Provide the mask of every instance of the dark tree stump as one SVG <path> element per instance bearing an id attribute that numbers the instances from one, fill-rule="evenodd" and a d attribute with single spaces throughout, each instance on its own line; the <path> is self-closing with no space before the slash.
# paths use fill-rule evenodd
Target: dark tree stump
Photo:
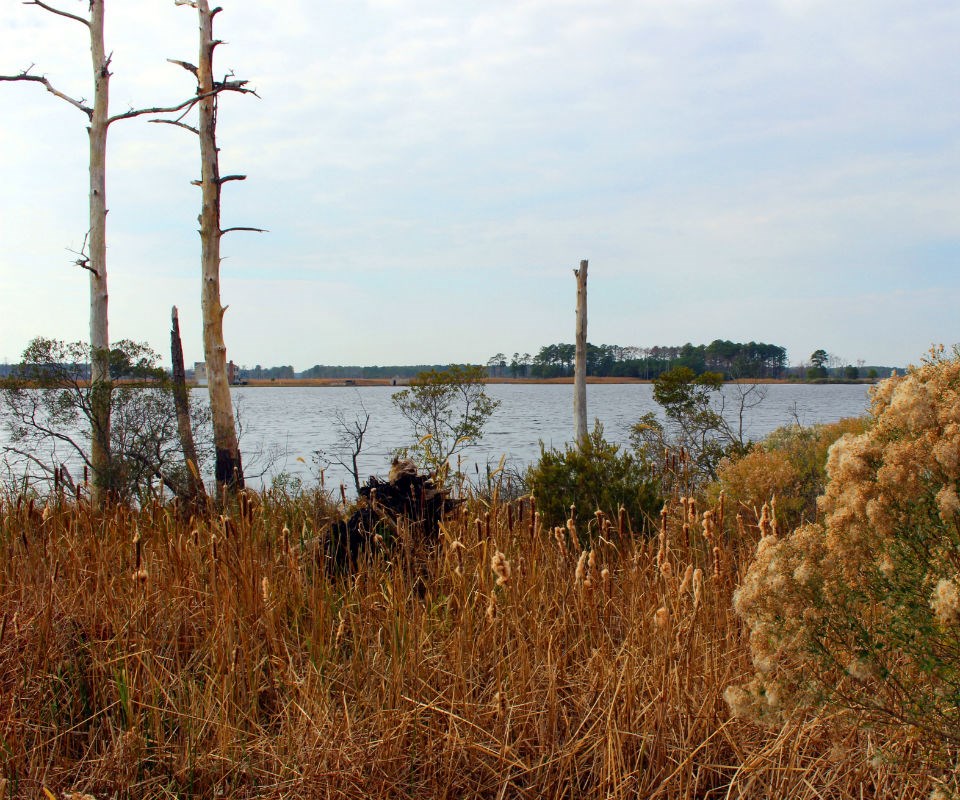
<path id="1" fill-rule="evenodd" d="M 326 555 L 329 572 L 341 574 L 354 570 L 363 554 L 391 548 L 401 524 L 418 542 L 436 543 L 439 533 L 439 523 L 445 515 L 459 506 L 462 501 L 451 499 L 448 490 L 437 486 L 431 474 L 420 474 L 411 460 L 398 461 L 394 460 L 387 481 L 372 476 L 361 486 L 357 506 L 350 517 L 333 524 Z"/>

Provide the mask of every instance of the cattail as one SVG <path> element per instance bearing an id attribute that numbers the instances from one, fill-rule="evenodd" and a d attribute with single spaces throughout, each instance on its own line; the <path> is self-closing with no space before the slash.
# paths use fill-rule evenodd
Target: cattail
<path id="1" fill-rule="evenodd" d="M 661 576 L 665 579 L 670 579 L 673 574 L 673 569 L 671 564 L 669 560 L 664 560 L 660 567 L 660 572 Z"/>
<path id="2" fill-rule="evenodd" d="M 490 514 L 488 510 L 484 515 L 484 538 L 489 540 L 490 536 Z"/>
<path id="3" fill-rule="evenodd" d="M 497 718 L 503 718 L 506 714 L 507 708 L 506 695 L 501 689 L 496 692 L 493 703 L 494 707 L 494 713 Z"/>
<path id="4" fill-rule="evenodd" d="M 703 513 L 702 524 L 704 536 L 708 543 L 712 545 L 716 544 L 715 535 L 715 528 L 716 524 L 714 518 L 714 513 L 710 510 L 708 510 Z"/>
<path id="5" fill-rule="evenodd" d="M 654 621 L 657 627 L 665 631 L 670 625 L 670 616 L 669 612 L 665 606 L 661 606 L 654 614 Z"/>
<path id="6" fill-rule="evenodd" d="M 618 537 L 622 540 L 625 538 L 627 529 L 627 512 L 624 506 L 620 505 L 618 512 Z"/>
<path id="7" fill-rule="evenodd" d="M 693 600 L 695 608 L 699 603 L 701 598 L 703 587 L 703 573 L 702 569 L 698 568 L 693 572 Z"/>
<path id="8" fill-rule="evenodd" d="M 554 538 L 563 556 L 566 556 L 568 551 L 567 549 L 565 533 L 563 528 L 558 526 L 554 528 Z"/>
<path id="9" fill-rule="evenodd" d="M 683 578 L 679 587 L 678 592 L 681 596 L 690 590 L 692 582 L 694 569 L 692 564 L 689 564 L 685 570 Z"/>
<path id="10" fill-rule="evenodd" d="M 582 552 L 575 569 L 575 583 L 582 583 L 586 575 L 586 564 L 588 556 L 587 552 Z"/>
<path id="11" fill-rule="evenodd" d="M 341 609 L 338 615 L 339 623 L 335 632 L 334 647 L 338 648 L 342 640 L 345 629 L 345 618 Z"/>
<path id="12" fill-rule="evenodd" d="M 721 572 L 721 567 L 722 553 L 719 547 L 714 546 L 713 550 L 714 568 L 714 577 L 719 579 Z"/>
<path id="13" fill-rule="evenodd" d="M 290 550 L 290 530 L 285 524 L 282 529 L 283 543 L 283 548 L 285 553 L 289 554 Z"/>
<path id="14" fill-rule="evenodd" d="M 570 517 L 567 521 L 567 526 L 572 544 L 576 547 L 578 551 L 582 550 L 578 535 L 575 514 L 575 505 L 570 505 Z"/>
<path id="15" fill-rule="evenodd" d="M 504 554 L 497 549 L 491 559 L 491 570 L 497 575 L 496 586 L 503 586 L 509 582 L 511 575 L 511 569 L 509 561 L 506 559 Z"/>
<path id="16" fill-rule="evenodd" d="M 458 578 L 463 578 L 463 559 L 461 551 L 466 548 L 461 541 L 458 539 L 452 541 L 449 548 L 449 552 L 454 554 L 456 560 L 456 564 L 453 571 Z"/>
<path id="17" fill-rule="evenodd" d="M 495 621 L 497 613 L 497 602 L 495 593 L 491 593 L 489 597 L 488 603 L 485 614 L 487 621 L 491 624 Z"/>
<path id="18" fill-rule="evenodd" d="M 141 567 L 134 572 L 133 576 L 134 580 L 140 583 L 144 584 L 148 581 L 149 577 L 149 573 L 146 569 Z"/>
<path id="19" fill-rule="evenodd" d="M 475 523 L 477 538 L 478 541 L 484 541 L 483 531 L 482 524 L 482 520 L 478 517 L 475 518 Z"/>
<path id="20" fill-rule="evenodd" d="M 271 584 L 269 579 L 267 576 L 263 576 L 261 583 L 261 593 L 264 605 L 269 605 L 271 597 Z"/>
<path id="21" fill-rule="evenodd" d="M 507 507 L 507 524 L 508 532 L 512 534 L 514 526 L 513 504 L 508 502 Z"/>
<path id="22" fill-rule="evenodd" d="M 762 537 L 764 537 L 772 534 L 772 528 L 769 513 L 769 505 L 765 502 L 762 507 L 761 514 L 758 524 Z"/>

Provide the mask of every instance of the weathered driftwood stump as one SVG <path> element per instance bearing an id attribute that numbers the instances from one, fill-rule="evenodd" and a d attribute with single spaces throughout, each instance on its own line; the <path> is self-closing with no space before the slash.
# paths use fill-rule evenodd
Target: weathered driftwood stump
<path id="1" fill-rule="evenodd" d="M 456 508 L 462 501 L 451 499 L 447 490 L 435 484 L 431 474 L 420 474 L 411 460 L 394 460 L 387 481 L 371 476 L 360 489 L 357 507 L 349 517 L 336 523 L 332 528 L 326 556 L 329 569 L 335 573 L 342 573 L 353 569 L 364 553 L 390 548 L 402 528 L 414 541 L 431 543 L 437 540 L 440 522 L 444 515 Z"/>

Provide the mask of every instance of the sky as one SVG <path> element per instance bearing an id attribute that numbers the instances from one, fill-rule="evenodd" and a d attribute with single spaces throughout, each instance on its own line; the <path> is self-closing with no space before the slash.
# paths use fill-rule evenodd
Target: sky
<path id="1" fill-rule="evenodd" d="M 224 186 L 223 225 L 267 228 L 269 232 L 225 235 L 221 273 L 228 357 L 242 365 L 483 363 L 495 353 L 528 352 L 574 338 L 575 266 L 589 258 L 589 341 L 623 345 L 708 343 L 716 338 L 781 344 L 796 364 L 821 347 L 848 363 L 898 365 L 919 361 L 931 344 L 960 342 L 960 5 L 954 0 L 410 0 L 222 0 L 215 71 L 247 79 L 260 96 L 223 97 L 218 117 L 222 172 L 249 176 Z M 86 117 L 34 83 L 0 83 L 0 360 L 13 361 L 35 335 L 79 341 L 88 337 L 88 279 L 74 263 L 87 229 Z M 108 156 L 108 261 L 111 339 L 145 340 L 168 360 L 170 307 L 178 305 L 187 362 L 203 359 L 200 306 L 198 142 L 188 131 L 132 119 L 111 126 Z M 168 0 L 107 2 L 107 48 L 112 52 L 111 111 L 177 103 L 194 90 L 191 76 L 165 59 L 197 60 L 197 12 Z M 90 60 L 84 27 L 17 0 L 0 1 L 0 74 L 15 74 L 31 65 L 68 95 L 91 97 Z M 84 15 L 86 0 L 58 0 L 62 9 Z"/>

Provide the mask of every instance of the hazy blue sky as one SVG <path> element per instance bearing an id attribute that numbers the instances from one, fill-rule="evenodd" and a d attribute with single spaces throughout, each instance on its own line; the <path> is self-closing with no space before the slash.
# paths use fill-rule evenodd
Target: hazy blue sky
<path id="1" fill-rule="evenodd" d="M 222 0 L 217 68 L 249 79 L 263 99 L 228 97 L 220 107 L 222 171 L 250 176 L 224 189 L 224 224 L 261 226 L 271 233 L 227 235 L 222 275 L 228 355 L 241 364 L 474 362 L 573 338 L 575 286 L 571 268 L 590 258 L 590 341 L 645 345 L 751 339 L 783 344 L 796 363 L 820 346 L 851 361 L 893 364 L 917 360 L 932 342 L 960 342 L 960 5 L 954 0 L 497 0 L 446 2 L 420 0 Z M 0 124 L 0 359 L 14 359 L 33 335 L 87 338 L 87 275 L 70 262 L 86 231 L 86 119 L 35 84 L 1 84 L 4 112 Z M 200 359 L 198 190 L 189 183 L 199 172 L 196 138 L 173 127 L 128 120 L 111 128 L 108 176 L 111 337 L 145 340 L 166 354 L 170 305 L 179 305 L 188 360 Z M 196 60 L 196 13 L 169 0 L 107 1 L 108 49 L 113 51 L 112 109 L 171 103 L 190 94 L 193 79 L 165 58 Z M 14 0 L 1 0 L 0 72 L 12 74 L 33 63 L 65 92 L 90 96 L 89 59 L 83 27 Z M 84 14 L 86 0 L 59 0 L 60 8 Z"/>

